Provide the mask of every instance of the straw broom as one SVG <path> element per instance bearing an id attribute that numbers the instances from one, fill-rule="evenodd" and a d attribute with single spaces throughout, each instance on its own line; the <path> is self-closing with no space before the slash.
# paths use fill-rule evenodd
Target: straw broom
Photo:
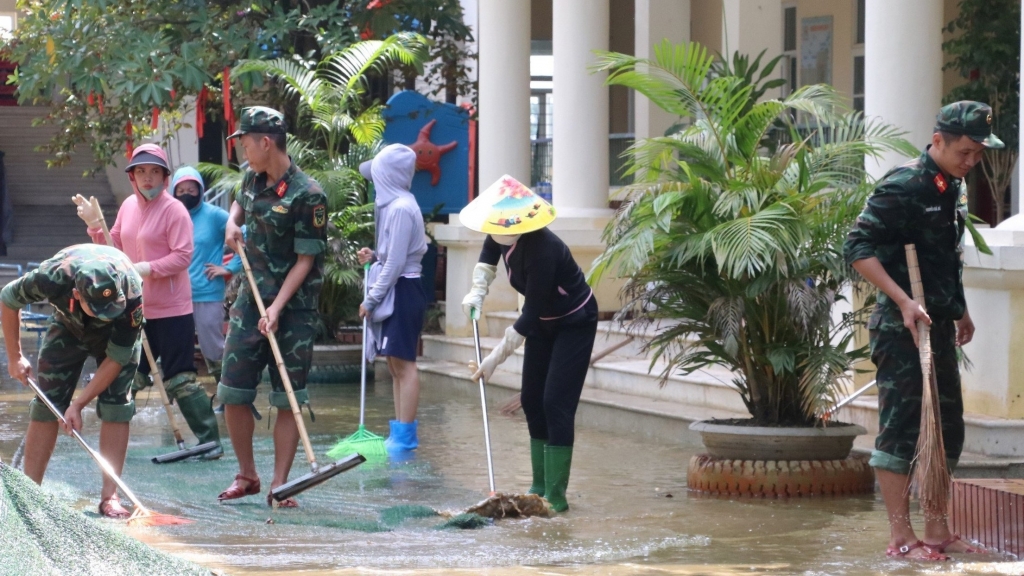
<path id="1" fill-rule="evenodd" d="M 930 338 L 930 327 L 918 320 L 919 351 L 922 373 L 922 399 L 920 429 L 914 460 L 913 480 L 917 487 L 919 503 L 926 518 L 945 518 L 948 506 L 951 476 L 948 469 L 942 433 L 938 394 Z M 924 309 L 925 305 L 924 294 L 915 246 L 909 243 L 905 247 L 913 299 Z"/>

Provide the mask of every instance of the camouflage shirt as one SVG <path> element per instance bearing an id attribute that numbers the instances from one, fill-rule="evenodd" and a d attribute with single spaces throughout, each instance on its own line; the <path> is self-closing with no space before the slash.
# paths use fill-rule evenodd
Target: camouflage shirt
<path id="1" fill-rule="evenodd" d="M 265 304 L 269 306 L 278 293 L 288 273 L 295 264 L 299 254 L 315 256 L 314 266 L 302 284 L 287 303 L 287 308 L 295 310 L 313 310 L 318 308 L 318 300 L 321 289 L 326 245 L 326 196 L 318 184 L 292 163 L 280 181 L 272 187 L 268 187 L 266 174 L 257 174 L 251 170 L 246 172 L 241 190 L 236 199 L 245 212 L 247 231 L 246 248 L 251 267 Z M 248 283 L 243 281 L 239 297 L 251 299 L 251 291 Z"/>
<path id="2" fill-rule="evenodd" d="M 872 194 L 844 244 L 844 255 L 848 263 L 876 256 L 890 277 L 910 296 L 911 291 L 904 244 L 915 244 L 921 272 L 927 311 L 934 319 L 960 320 L 966 309 L 962 277 L 962 244 L 967 214 L 967 193 L 964 181 L 944 175 L 926 151 L 920 157 L 888 172 Z M 869 328 L 895 329 L 903 326 L 902 316 L 897 305 L 886 295 L 879 290 L 876 309 L 869 322 Z"/>
<path id="3" fill-rule="evenodd" d="M 19 310 L 32 303 L 48 301 L 54 309 L 53 319 L 61 323 L 77 338 L 83 339 L 88 330 L 110 327 L 111 331 L 106 351 L 106 356 L 121 365 L 128 364 L 135 355 L 143 325 L 142 281 L 128 257 L 115 248 L 93 244 L 83 244 L 65 248 L 33 270 L 6 285 L 0 292 L 0 301 L 12 309 Z M 72 292 L 76 285 L 76 274 L 81 263 L 110 262 L 117 275 L 116 279 L 125 297 L 125 310 L 118 317 L 108 320 L 89 316 L 83 312 L 80 303 L 75 300 Z"/>

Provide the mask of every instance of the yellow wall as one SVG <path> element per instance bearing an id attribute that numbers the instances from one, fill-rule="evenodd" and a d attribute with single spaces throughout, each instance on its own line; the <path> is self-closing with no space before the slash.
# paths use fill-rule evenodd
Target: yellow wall
<path id="1" fill-rule="evenodd" d="M 709 51 L 720 52 L 722 40 L 722 13 L 723 9 L 721 0 L 691 0 L 691 39 L 705 46 Z"/>
<path id="2" fill-rule="evenodd" d="M 15 12 L 16 8 L 16 0 L 0 0 L 0 12 Z"/>
<path id="3" fill-rule="evenodd" d="M 854 45 L 856 29 L 856 0 L 800 0 L 796 3 L 797 13 L 797 54 L 800 55 L 801 42 L 802 19 L 823 16 L 833 16 L 832 60 L 832 86 L 845 97 L 848 105 L 852 106 L 853 72 Z"/>

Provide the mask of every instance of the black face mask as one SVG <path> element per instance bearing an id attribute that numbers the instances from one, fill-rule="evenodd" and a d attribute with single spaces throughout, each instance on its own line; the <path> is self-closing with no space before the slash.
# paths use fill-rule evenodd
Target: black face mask
<path id="1" fill-rule="evenodd" d="M 184 195 L 176 197 L 184 204 L 186 208 L 190 210 L 199 204 L 201 200 L 199 195 L 184 194 Z"/>

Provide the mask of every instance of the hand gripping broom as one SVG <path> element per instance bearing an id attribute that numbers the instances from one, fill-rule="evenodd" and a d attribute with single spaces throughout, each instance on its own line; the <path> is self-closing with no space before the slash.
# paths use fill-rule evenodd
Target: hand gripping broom
<path id="1" fill-rule="evenodd" d="M 938 393 L 930 340 L 930 327 L 920 320 L 917 324 L 920 360 L 922 372 L 922 399 L 920 429 L 914 460 L 913 480 L 917 486 L 919 503 L 926 519 L 944 518 L 947 512 L 951 477 L 948 469 L 942 434 Z M 925 306 L 924 294 L 915 246 L 909 243 L 905 248 L 913 298 L 924 310 Z"/>
<path id="2" fill-rule="evenodd" d="M 296 424 L 311 471 L 307 474 L 271 490 L 272 497 L 279 502 L 315 486 L 366 461 L 364 457 L 357 453 L 322 467 L 317 463 L 298 403 L 291 384 L 275 334 L 268 330 L 267 335 Z M 237 248 L 254 298 L 262 318 L 266 320 L 267 316 L 264 304 L 247 258 L 244 245 L 238 242 Z"/>
<path id="3" fill-rule="evenodd" d="M 219 446 L 217 442 L 209 442 L 197 445 L 191 448 L 187 448 L 174 416 L 170 401 L 145 332 L 141 331 L 142 346 L 151 370 L 154 388 L 158 390 L 162 403 L 173 433 L 178 450 L 170 453 L 151 458 L 153 463 L 170 463 L 184 460 L 213 451 Z M 94 196 L 87 200 L 82 195 L 77 195 L 72 199 L 76 204 L 87 203 L 92 205 L 100 216 L 100 223 L 107 245 L 111 247 L 115 247 L 113 240 L 98 202 Z"/>
<path id="4" fill-rule="evenodd" d="M 131 501 L 136 509 L 128 520 L 128 525 L 137 526 L 177 525 L 191 523 L 192 520 L 156 512 L 145 507 L 128 487 L 124 483 L 116 473 L 110 463 L 100 454 L 88 445 L 78 431 L 72 428 L 71 433 L 79 443 L 97 463 L 103 471 Z M 33 378 L 26 377 L 25 382 L 33 390 L 37 397 L 58 419 L 62 423 L 67 424 L 63 415 L 39 387 Z"/>
<path id="5" fill-rule="evenodd" d="M 370 459 L 381 459 L 386 458 L 387 454 L 384 442 L 384 438 L 367 430 L 365 426 L 365 413 L 367 373 L 368 318 L 364 316 L 362 331 L 361 382 L 359 425 L 356 432 L 341 440 L 325 454 L 330 458 L 337 458 L 349 454 L 358 453 Z M 368 291 L 368 272 L 371 264 L 367 263 L 364 267 L 364 299 Z"/>

